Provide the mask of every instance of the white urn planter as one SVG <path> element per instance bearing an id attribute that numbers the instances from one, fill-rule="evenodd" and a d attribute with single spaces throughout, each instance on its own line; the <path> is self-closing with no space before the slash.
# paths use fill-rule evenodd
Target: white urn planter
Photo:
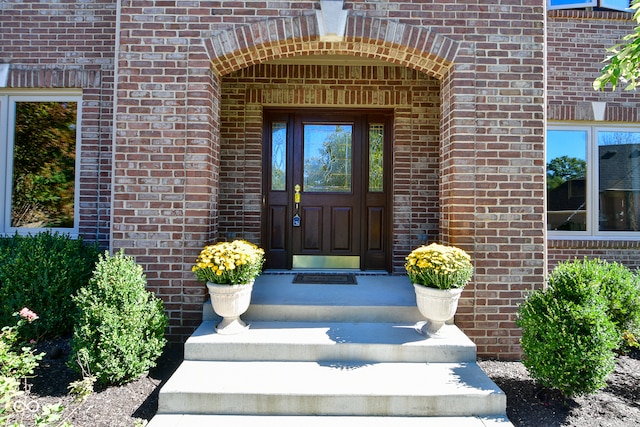
<path id="1" fill-rule="evenodd" d="M 444 324 L 455 315 L 457 309 L 459 298 L 464 288 L 442 289 L 432 288 L 417 284 L 414 284 L 417 306 L 420 312 L 427 320 L 424 324 L 417 328 L 418 332 L 426 336 L 438 337 L 441 329 Z"/>
<path id="2" fill-rule="evenodd" d="M 224 319 L 216 326 L 216 332 L 224 335 L 237 334 L 243 332 L 250 327 L 239 317 L 246 312 L 250 305 L 253 283 L 235 285 L 215 284 L 211 282 L 207 282 L 207 287 L 210 295 L 213 311 Z"/>

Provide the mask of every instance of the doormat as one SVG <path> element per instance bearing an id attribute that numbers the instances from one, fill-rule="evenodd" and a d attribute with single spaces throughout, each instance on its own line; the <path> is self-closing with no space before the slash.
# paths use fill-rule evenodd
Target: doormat
<path id="1" fill-rule="evenodd" d="M 311 284 L 344 285 L 357 285 L 357 282 L 355 274 L 347 273 L 298 273 L 294 276 L 293 283 L 296 284 Z"/>

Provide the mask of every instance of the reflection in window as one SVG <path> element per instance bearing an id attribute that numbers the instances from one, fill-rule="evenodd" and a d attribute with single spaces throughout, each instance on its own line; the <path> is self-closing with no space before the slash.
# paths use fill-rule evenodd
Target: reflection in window
<path id="1" fill-rule="evenodd" d="M 352 125 L 331 124 L 319 125 L 306 124 L 304 128 L 304 192 L 351 192 L 352 147 Z"/>
<path id="2" fill-rule="evenodd" d="M 587 132 L 582 130 L 550 130 L 547 134 L 547 229 L 552 230 L 583 231 L 587 229 L 586 164 Z"/>
<path id="3" fill-rule="evenodd" d="M 286 140 L 287 136 L 286 131 L 286 123 L 272 123 L 271 144 L 271 160 L 272 164 L 271 168 L 272 172 L 271 181 L 271 189 L 275 191 L 282 191 L 286 190 Z"/>
<path id="4" fill-rule="evenodd" d="M 600 231 L 614 230 L 619 231 L 640 231 L 640 132 L 627 132 L 599 131 L 598 136 L 598 153 L 599 175 L 598 191 L 599 215 L 598 221 Z"/>
<path id="5" fill-rule="evenodd" d="M 70 228 L 74 226 L 75 172 L 76 148 L 77 102 L 15 102 L 15 121 L 12 162 L 11 219 L 11 227 L 38 228 L 53 227 Z"/>
<path id="6" fill-rule="evenodd" d="M 369 129 L 369 192 L 383 192 L 383 166 L 384 160 L 383 156 L 384 138 L 384 124 L 370 124 Z"/>

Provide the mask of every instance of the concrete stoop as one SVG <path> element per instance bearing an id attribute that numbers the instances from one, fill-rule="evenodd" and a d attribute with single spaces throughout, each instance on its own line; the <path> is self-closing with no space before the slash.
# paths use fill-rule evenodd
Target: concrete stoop
<path id="1" fill-rule="evenodd" d="M 370 418 L 388 422 L 393 416 L 393 425 L 413 425 L 426 416 L 430 423 L 441 422 L 445 425 L 509 425 L 506 415 L 506 396 L 475 363 L 475 346 L 456 326 L 446 324 L 441 338 L 426 339 L 417 333 L 414 325 L 389 323 L 268 322 L 253 322 L 247 332 L 237 335 L 219 335 L 214 332 L 215 321 L 205 321 L 185 344 L 185 361 L 160 391 L 158 414 L 150 423 L 150 427 L 211 425 L 266 425 L 292 425 L 303 416 L 311 418 L 303 425 L 338 425 L 342 422 L 366 421 L 366 425 L 376 425 Z"/>
<path id="2" fill-rule="evenodd" d="M 245 426 L 383 426 L 512 426 L 506 416 L 506 396 L 476 364 L 476 347 L 455 325 L 445 325 L 440 338 L 426 338 L 416 332 L 416 324 L 400 321 L 404 316 L 377 317 L 374 322 L 346 321 L 347 315 L 338 316 L 338 320 L 328 321 L 339 308 L 316 306 L 307 308 L 306 320 L 302 310 L 295 320 L 277 321 L 279 308 L 272 306 L 270 310 L 258 303 L 252 314 L 247 312 L 246 320 L 252 321 L 250 329 L 239 335 L 222 335 L 215 333 L 216 320 L 205 311 L 205 320 L 185 344 L 185 360 L 160 391 L 158 412 L 148 425 L 152 427 Z M 269 319 L 258 313 L 270 312 Z M 362 312 L 377 311 L 369 307 Z M 384 313 L 383 307 L 377 307 L 379 313 Z"/>
<path id="3" fill-rule="evenodd" d="M 240 416 L 218 415 L 166 414 L 159 414 L 147 425 L 151 427 L 200 427 L 204 426 L 237 427 L 342 427 L 478 427 L 512 427 L 513 425 L 506 416 L 496 417 L 431 417 L 427 420 L 420 417 L 385 417 L 327 416 L 256 416 L 244 415 Z"/>

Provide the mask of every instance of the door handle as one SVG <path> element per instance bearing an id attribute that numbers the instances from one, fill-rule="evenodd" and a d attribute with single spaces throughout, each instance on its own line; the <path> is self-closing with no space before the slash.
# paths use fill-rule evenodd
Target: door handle
<path id="1" fill-rule="evenodd" d="M 301 193 L 300 195 L 301 186 L 298 184 L 297 183 L 294 187 L 294 203 L 299 204 L 301 200 Z M 297 209 L 297 206 L 296 207 Z"/>
<path id="2" fill-rule="evenodd" d="M 293 227 L 300 227 L 301 225 L 301 219 L 299 213 L 299 206 L 301 198 L 300 189 L 301 191 L 301 187 L 298 183 L 294 187 L 294 203 L 295 207 L 294 214 L 292 222 Z"/>

